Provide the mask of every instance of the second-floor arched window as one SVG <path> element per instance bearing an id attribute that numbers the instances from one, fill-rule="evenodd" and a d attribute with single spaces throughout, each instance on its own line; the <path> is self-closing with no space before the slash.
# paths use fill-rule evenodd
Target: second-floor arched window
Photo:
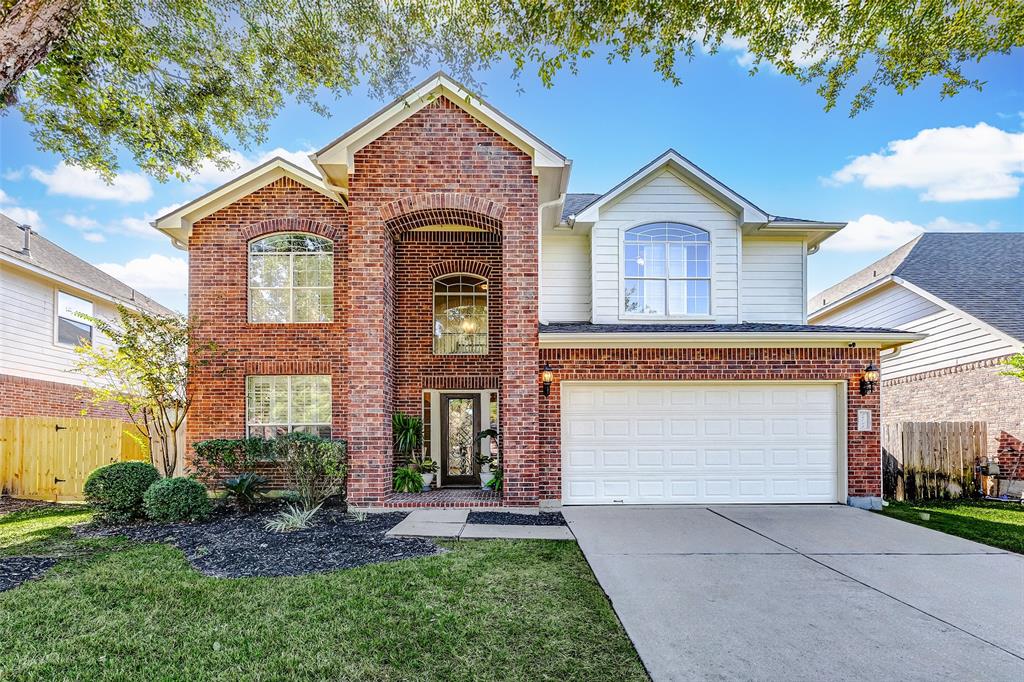
<path id="1" fill-rule="evenodd" d="M 304 323 L 331 322 L 333 318 L 333 244 L 329 239 L 306 233 L 278 233 L 250 241 L 249 248 L 249 321 L 255 323 Z"/>
<path id="2" fill-rule="evenodd" d="M 434 279 L 433 296 L 434 309 L 433 352 L 439 354 L 485 355 L 488 351 L 488 335 L 487 280 L 479 276 L 467 274 L 453 274 Z"/>

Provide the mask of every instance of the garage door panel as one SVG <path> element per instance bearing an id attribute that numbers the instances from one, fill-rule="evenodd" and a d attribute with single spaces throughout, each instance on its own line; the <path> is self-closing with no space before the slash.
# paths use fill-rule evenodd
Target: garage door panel
<path id="1" fill-rule="evenodd" d="M 563 384 L 563 500 L 565 504 L 707 502 L 836 502 L 838 486 L 837 463 L 838 441 L 836 418 L 837 396 L 835 386 L 756 384 L 748 386 L 657 384 Z"/>

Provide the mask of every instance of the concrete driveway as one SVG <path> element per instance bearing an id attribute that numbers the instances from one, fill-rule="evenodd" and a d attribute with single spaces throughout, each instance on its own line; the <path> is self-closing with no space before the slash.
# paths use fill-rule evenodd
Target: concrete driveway
<path id="1" fill-rule="evenodd" d="M 654 680 L 754 680 L 953 679 L 1024 680 L 1024 557 L 846 506 L 772 506 L 708 507 L 565 507 L 563 515 Z"/>

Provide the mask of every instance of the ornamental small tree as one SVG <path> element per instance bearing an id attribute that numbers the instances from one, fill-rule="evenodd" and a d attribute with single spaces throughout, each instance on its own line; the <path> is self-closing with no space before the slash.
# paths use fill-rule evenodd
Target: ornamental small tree
<path id="1" fill-rule="evenodd" d="M 191 372 L 197 367 L 209 364 L 217 349 L 214 343 L 196 341 L 194 324 L 184 317 L 155 315 L 118 305 L 118 317 L 114 321 L 83 315 L 103 335 L 110 339 L 111 344 L 77 345 L 75 369 L 88 377 L 92 403 L 115 402 L 124 407 L 131 420 L 148 441 L 151 461 L 166 476 L 172 476 L 183 453 L 179 452 L 177 434 L 184 423 L 192 402 L 191 396 L 186 392 Z"/>

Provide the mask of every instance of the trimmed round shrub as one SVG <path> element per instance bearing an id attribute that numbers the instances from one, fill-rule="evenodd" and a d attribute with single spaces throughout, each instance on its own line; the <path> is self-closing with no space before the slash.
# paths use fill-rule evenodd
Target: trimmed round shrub
<path id="1" fill-rule="evenodd" d="M 146 516 L 153 520 L 163 522 L 196 521 L 203 520 L 210 515 L 212 508 L 206 489 L 202 484 L 191 478 L 180 477 L 160 480 L 152 484 L 144 494 L 143 503 Z"/>
<path id="2" fill-rule="evenodd" d="M 159 479 L 158 471 L 150 463 L 132 461 L 109 464 L 94 470 L 89 476 L 84 486 L 84 492 L 87 499 L 96 509 L 99 521 L 109 523 L 125 523 L 142 516 L 143 497 L 148 488 Z"/>

